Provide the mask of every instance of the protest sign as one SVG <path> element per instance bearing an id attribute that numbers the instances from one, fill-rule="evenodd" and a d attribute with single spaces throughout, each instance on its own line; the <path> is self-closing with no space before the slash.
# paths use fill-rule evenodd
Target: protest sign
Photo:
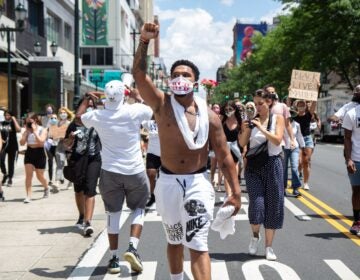
<path id="1" fill-rule="evenodd" d="M 318 97 L 318 90 L 320 83 L 320 72 L 314 72 L 298 70 L 292 70 L 291 83 L 289 89 L 289 98 L 308 100 L 312 101 L 316 101 Z"/>
<path id="2" fill-rule="evenodd" d="M 52 139 L 56 139 L 65 138 L 65 134 L 68 126 L 67 125 L 63 125 L 59 127 L 55 125 L 49 127 L 49 135 Z"/>

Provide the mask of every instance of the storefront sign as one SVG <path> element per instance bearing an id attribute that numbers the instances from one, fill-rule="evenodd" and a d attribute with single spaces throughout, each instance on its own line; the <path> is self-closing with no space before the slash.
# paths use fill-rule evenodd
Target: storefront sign
<path id="1" fill-rule="evenodd" d="M 3 15 L 0 18 L 0 28 L 7 28 L 5 27 L 15 28 L 15 22 L 12 20 Z M 7 50 L 7 32 L 5 31 L 1 31 L 0 34 L 0 47 Z M 15 52 L 16 48 L 16 39 L 15 32 L 10 32 L 10 48 L 12 52 Z"/>

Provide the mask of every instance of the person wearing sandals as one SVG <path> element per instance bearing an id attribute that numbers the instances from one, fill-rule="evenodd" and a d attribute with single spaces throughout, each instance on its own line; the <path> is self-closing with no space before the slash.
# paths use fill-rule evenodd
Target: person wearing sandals
<path id="1" fill-rule="evenodd" d="M 26 118 L 26 129 L 22 136 L 20 140 L 20 145 L 24 145 L 27 144 L 27 149 L 25 153 L 24 161 L 25 167 L 25 175 L 26 197 L 23 203 L 30 203 L 32 194 L 32 184 L 33 172 L 35 171 L 37 179 L 39 180 L 44 188 L 43 198 L 49 198 L 49 192 L 48 183 L 44 176 L 46 164 L 46 157 L 44 148 L 44 144 L 47 138 L 47 130 L 40 125 L 40 121 L 38 115 L 33 112 L 29 112 Z"/>

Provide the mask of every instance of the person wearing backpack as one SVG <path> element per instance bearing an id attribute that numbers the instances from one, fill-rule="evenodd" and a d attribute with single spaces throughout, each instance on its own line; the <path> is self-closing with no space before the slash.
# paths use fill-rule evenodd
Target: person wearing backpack
<path id="1" fill-rule="evenodd" d="M 245 173 L 245 177 L 249 198 L 249 220 L 253 235 L 249 247 L 249 255 L 256 255 L 261 238 L 260 233 L 261 224 L 265 229 L 265 237 L 266 259 L 274 261 L 277 258 L 272 248 L 272 244 L 276 229 L 282 228 L 284 217 L 284 197 L 283 174 L 283 165 L 281 156 L 282 148 L 281 144 L 284 132 L 284 120 L 283 116 L 277 114 L 271 115 L 269 107 L 266 101 L 267 93 L 262 90 L 257 90 L 253 100 L 256 106 L 257 116 L 251 120 L 247 120 L 242 123 L 242 133 L 240 136 L 240 146 L 244 147 L 248 145 L 248 150 L 246 154 L 247 162 Z"/>

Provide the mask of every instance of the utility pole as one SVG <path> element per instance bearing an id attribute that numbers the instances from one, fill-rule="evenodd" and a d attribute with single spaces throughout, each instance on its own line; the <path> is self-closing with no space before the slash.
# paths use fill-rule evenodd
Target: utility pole
<path id="1" fill-rule="evenodd" d="M 133 31 L 129 34 L 132 35 L 133 43 L 133 57 L 135 57 L 136 49 L 136 44 L 135 46 L 136 42 L 136 35 L 142 34 L 140 32 L 136 32 L 134 28 Z"/>
<path id="2" fill-rule="evenodd" d="M 75 5 L 74 26 L 74 55 L 75 59 L 74 64 L 74 90 L 73 105 L 73 109 L 76 109 L 80 99 L 80 82 L 81 84 L 79 69 L 79 0 L 75 0 Z"/>

